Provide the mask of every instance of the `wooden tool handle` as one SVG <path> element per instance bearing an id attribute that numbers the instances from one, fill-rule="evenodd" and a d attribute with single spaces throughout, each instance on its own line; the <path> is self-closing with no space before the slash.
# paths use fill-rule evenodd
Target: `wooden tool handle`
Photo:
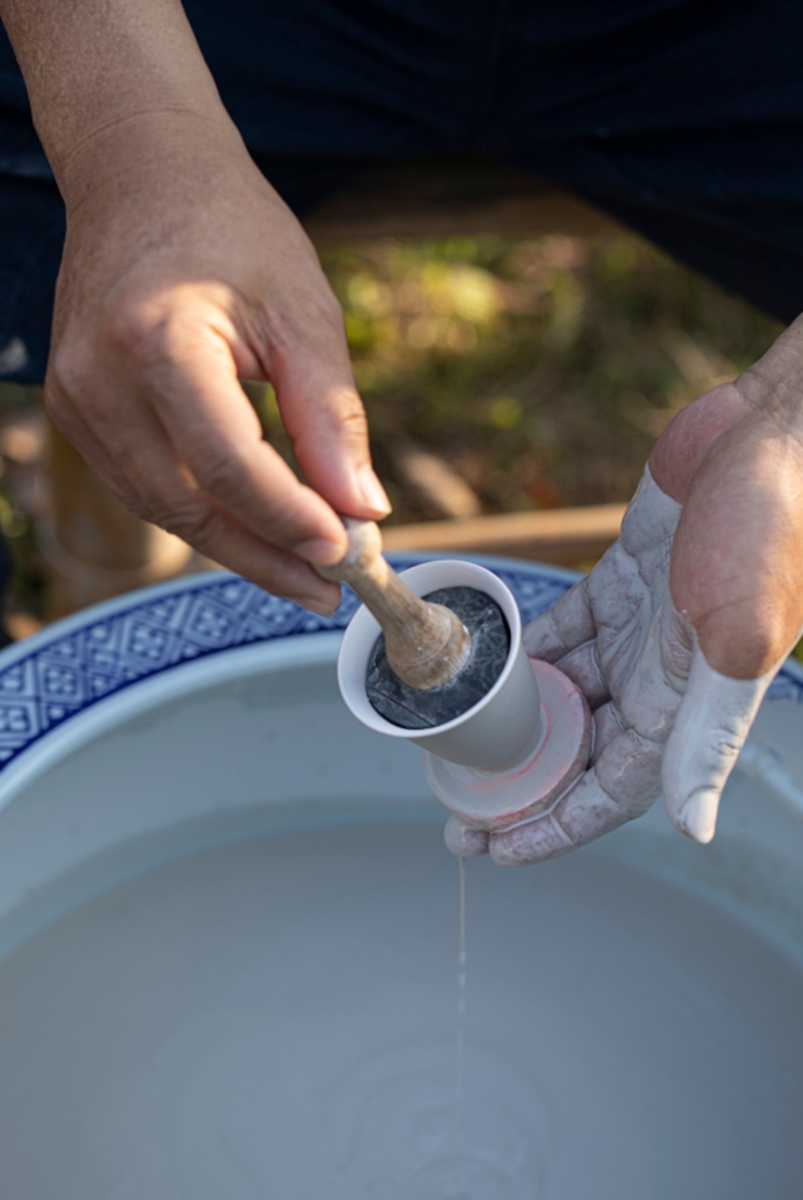
<path id="1" fill-rule="evenodd" d="M 381 532 L 374 522 L 344 518 L 350 545 L 344 558 L 333 566 L 315 568 L 326 580 L 348 583 L 372 613 L 385 633 L 387 657 L 391 667 L 404 683 L 415 689 L 426 690 L 440 686 L 457 676 L 469 657 L 471 645 L 470 635 L 457 615 L 446 606 L 429 603 L 416 596 L 383 558 Z"/>

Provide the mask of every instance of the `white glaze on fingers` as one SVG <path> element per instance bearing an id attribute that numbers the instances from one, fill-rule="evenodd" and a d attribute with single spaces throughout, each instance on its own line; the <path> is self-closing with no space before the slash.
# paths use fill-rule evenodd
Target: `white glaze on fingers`
<path id="1" fill-rule="evenodd" d="M 499 866 L 523 866 L 550 859 L 573 850 L 576 847 L 550 813 L 544 817 L 508 831 L 491 835 L 489 849 L 492 860 Z"/>
<path id="2" fill-rule="evenodd" d="M 721 794 L 768 687 L 776 672 L 776 667 L 754 680 L 737 680 L 722 675 L 709 665 L 699 646 L 695 646 L 687 688 L 666 748 L 662 770 L 663 787 L 667 812 L 678 829 L 702 843 L 709 843 L 714 835 Z"/>
<path id="3" fill-rule="evenodd" d="M 662 716 L 672 696 L 655 697 L 653 690 L 661 671 L 666 617 L 667 583 L 673 537 L 682 508 L 659 488 L 646 468 L 637 492 L 625 515 L 621 538 L 607 553 L 589 577 L 588 590 L 597 628 L 598 657 L 602 671 L 608 681 L 610 693 L 626 720 L 646 736 L 656 737 L 664 723 Z"/>
<path id="4" fill-rule="evenodd" d="M 601 789 L 616 802 L 617 807 L 630 819 L 640 816 L 657 800 L 661 792 L 660 774 L 664 748 L 663 743 L 644 738 L 633 729 L 628 728 L 610 740 L 598 756 L 595 763 L 596 778 Z"/>
<path id="5" fill-rule="evenodd" d="M 659 488 L 647 468 L 623 522 L 622 535 L 584 582 L 571 590 L 550 612 L 526 628 L 527 647 L 555 656 L 560 646 L 570 647 L 556 662 L 577 683 L 600 714 L 596 723 L 598 739 L 591 768 L 541 817 L 491 837 L 490 854 L 499 864 L 512 865 L 541 861 L 588 842 L 642 814 L 660 795 L 660 772 L 662 756 L 684 688 L 690 655 L 687 631 L 672 608 L 668 590 L 668 575 L 673 537 L 682 508 Z"/>
<path id="6" fill-rule="evenodd" d="M 597 766 L 588 770 L 571 791 L 564 796 L 553 809 L 552 816 L 574 846 L 579 847 L 616 828 L 632 817 L 630 810 L 607 792 L 600 782 Z"/>
<path id="7" fill-rule="evenodd" d="M 489 835 L 487 831 L 474 829 L 465 824 L 456 815 L 451 815 L 447 821 L 444 830 L 444 841 L 450 852 L 456 856 L 463 859 L 485 855 L 488 851 Z"/>
<path id="8" fill-rule="evenodd" d="M 592 711 L 610 700 L 607 681 L 600 667 L 596 641 L 590 641 L 572 651 L 557 662 L 556 666 L 579 687 L 585 696 Z"/>
<path id="9" fill-rule="evenodd" d="M 655 579 L 648 585 L 639 571 L 638 566 L 619 546 L 609 562 L 611 568 L 606 579 L 594 581 L 595 603 L 599 614 L 598 655 L 601 670 L 607 680 L 610 694 L 626 721 L 645 735 L 655 737 L 665 723 L 664 714 L 673 697 L 668 694 L 656 695 L 655 688 L 658 683 L 664 693 L 669 681 L 664 678 L 662 659 L 663 609 L 659 597 L 666 586 L 665 575 L 657 588 Z"/>
<path id="10" fill-rule="evenodd" d="M 622 534 L 587 578 L 565 595 L 552 610 L 529 625 L 523 632 L 529 653 L 547 656 L 579 686 L 595 711 L 596 742 L 590 768 L 544 813 L 491 836 L 490 853 L 496 863 L 512 865 L 541 861 L 588 842 L 643 814 L 664 791 L 669 816 L 678 829 L 704 843 L 713 838 L 721 793 L 765 693 L 781 662 L 757 680 L 736 680 L 721 675 L 706 662 L 689 619 L 674 608 L 669 587 L 669 571 L 674 535 L 683 508 L 657 485 L 647 467 L 623 521 Z"/>
<path id="11" fill-rule="evenodd" d="M 594 753 L 592 757 L 592 765 L 607 744 L 627 728 L 621 715 L 613 702 L 611 700 L 594 711 L 595 734 Z"/>
<path id="12" fill-rule="evenodd" d="M 592 640 L 597 635 L 588 594 L 588 579 L 584 578 L 576 584 L 557 601 L 549 611 L 536 618 L 523 628 L 522 637 L 526 652 L 530 658 L 536 658 L 553 663 L 577 647 Z"/>
<path id="13" fill-rule="evenodd" d="M 514 866 L 531 864 L 552 858 L 588 843 L 623 824 L 635 815 L 619 804 L 600 786 L 596 769 L 592 766 L 544 817 L 490 837 L 490 853 L 494 862 L 501 866 Z"/>
<path id="14" fill-rule="evenodd" d="M 645 741 L 634 730 L 626 729 L 610 740 L 594 763 L 544 817 L 491 836 L 490 850 L 493 860 L 499 865 L 523 865 L 545 860 L 592 841 L 642 814 L 653 804 L 660 794 L 660 768 L 663 746 Z M 613 718 L 609 717 L 606 723 L 613 725 Z"/>
<path id="15" fill-rule="evenodd" d="M 620 539 L 627 553 L 634 557 L 640 558 L 651 553 L 654 548 L 673 539 L 683 507 L 658 486 L 647 464 L 644 470 L 640 482 L 623 518 Z"/>

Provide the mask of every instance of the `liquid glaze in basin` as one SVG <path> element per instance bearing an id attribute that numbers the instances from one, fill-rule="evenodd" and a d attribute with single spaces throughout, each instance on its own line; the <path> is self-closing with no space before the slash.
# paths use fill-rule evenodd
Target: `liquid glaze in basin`
<path id="1" fill-rule="evenodd" d="M 468 976 L 463 1058 L 457 1058 L 457 866 L 441 844 L 443 812 L 426 791 L 417 750 L 368 732 L 347 714 L 334 679 L 339 631 L 353 601 L 329 623 L 217 573 L 142 593 L 84 614 L 0 656 L 0 752 L 0 999 L 0 1196 L 28 1200 L 257 1200 L 576 1200 L 797 1199 L 803 1167 L 803 829 L 777 802 L 737 774 L 727 789 L 718 839 L 705 849 L 676 836 L 660 809 L 588 850 L 530 870 L 501 871 L 484 859 L 467 864 Z M 801 681 L 790 665 L 760 713 L 756 735 L 803 775 Z M 567 572 L 497 563 L 528 619 L 549 605 L 572 580 Z"/>

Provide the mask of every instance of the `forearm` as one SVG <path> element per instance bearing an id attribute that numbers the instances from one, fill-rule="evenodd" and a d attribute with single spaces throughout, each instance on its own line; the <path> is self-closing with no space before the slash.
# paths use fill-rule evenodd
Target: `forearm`
<path id="1" fill-rule="evenodd" d="M 0 14 L 16 52 L 27 85 L 36 126 L 64 197 L 76 204 L 101 163 L 114 169 L 116 159 L 136 151 L 139 130 L 144 150 L 152 139 L 180 142 L 186 124 L 211 125 L 225 136 L 236 136 L 179 0 L 0 0 Z"/>

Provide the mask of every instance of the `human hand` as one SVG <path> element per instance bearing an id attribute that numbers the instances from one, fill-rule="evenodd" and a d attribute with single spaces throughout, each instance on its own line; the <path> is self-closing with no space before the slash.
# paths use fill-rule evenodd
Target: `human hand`
<path id="1" fill-rule="evenodd" d="M 555 663 L 581 687 L 595 713 L 595 746 L 590 767 L 549 811 L 514 829 L 490 835 L 449 819 L 445 840 L 454 853 L 469 855 L 488 851 L 500 866 L 541 861 L 589 842 L 646 811 L 663 791 L 668 814 L 678 830 L 705 844 L 713 838 L 721 793 L 766 689 L 802 630 L 803 616 L 803 429 L 799 401 L 803 377 L 803 329 L 798 321 L 757 365 L 734 383 L 715 389 L 682 412 L 659 439 L 638 491 L 623 521 L 622 536 L 591 573 L 524 630 L 527 653 Z"/>
<path id="2" fill-rule="evenodd" d="M 300 224 L 255 166 L 223 110 L 219 119 L 190 113 L 142 114 L 96 136 L 61 166 L 60 177 L 68 208 L 68 231 L 57 294 L 52 349 L 45 391 L 48 414 L 110 488 L 136 514 L 181 536 L 198 550 L 270 590 L 326 615 L 339 604 L 339 587 L 320 578 L 309 564 L 335 563 L 347 549 L 339 513 L 376 520 L 386 515 L 390 506 L 370 464 L 365 417 L 351 371 L 340 309 Z M 259 422 L 238 382 L 240 378 L 271 381 L 298 460 L 311 486 L 305 486 L 262 436 Z"/>
<path id="3" fill-rule="evenodd" d="M 37 130 L 66 204 L 68 229 L 58 286 L 45 398 L 51 419 L 132 511 L 180 535 L 204 553 L 271 590 L 326 614 L 337 606 L 340 589 L 319 577 L 309 565 L 336 562 L 347 547 L 338 513 L 367 519 L 385 516 L 390 506 L 370 466 L 364 413 L 354 385 L 338 306 L 302 228 L 256 168 L 224 107 L 179 0 L 86 0 L 66 5 L 60 0 L 0 0 L 0 13 L 23 72 Z M 238 383 L 239 379 L 271 380 L 301 467 L 311 486 L 306 488 L 262 439 L 259 424 Z"/>

